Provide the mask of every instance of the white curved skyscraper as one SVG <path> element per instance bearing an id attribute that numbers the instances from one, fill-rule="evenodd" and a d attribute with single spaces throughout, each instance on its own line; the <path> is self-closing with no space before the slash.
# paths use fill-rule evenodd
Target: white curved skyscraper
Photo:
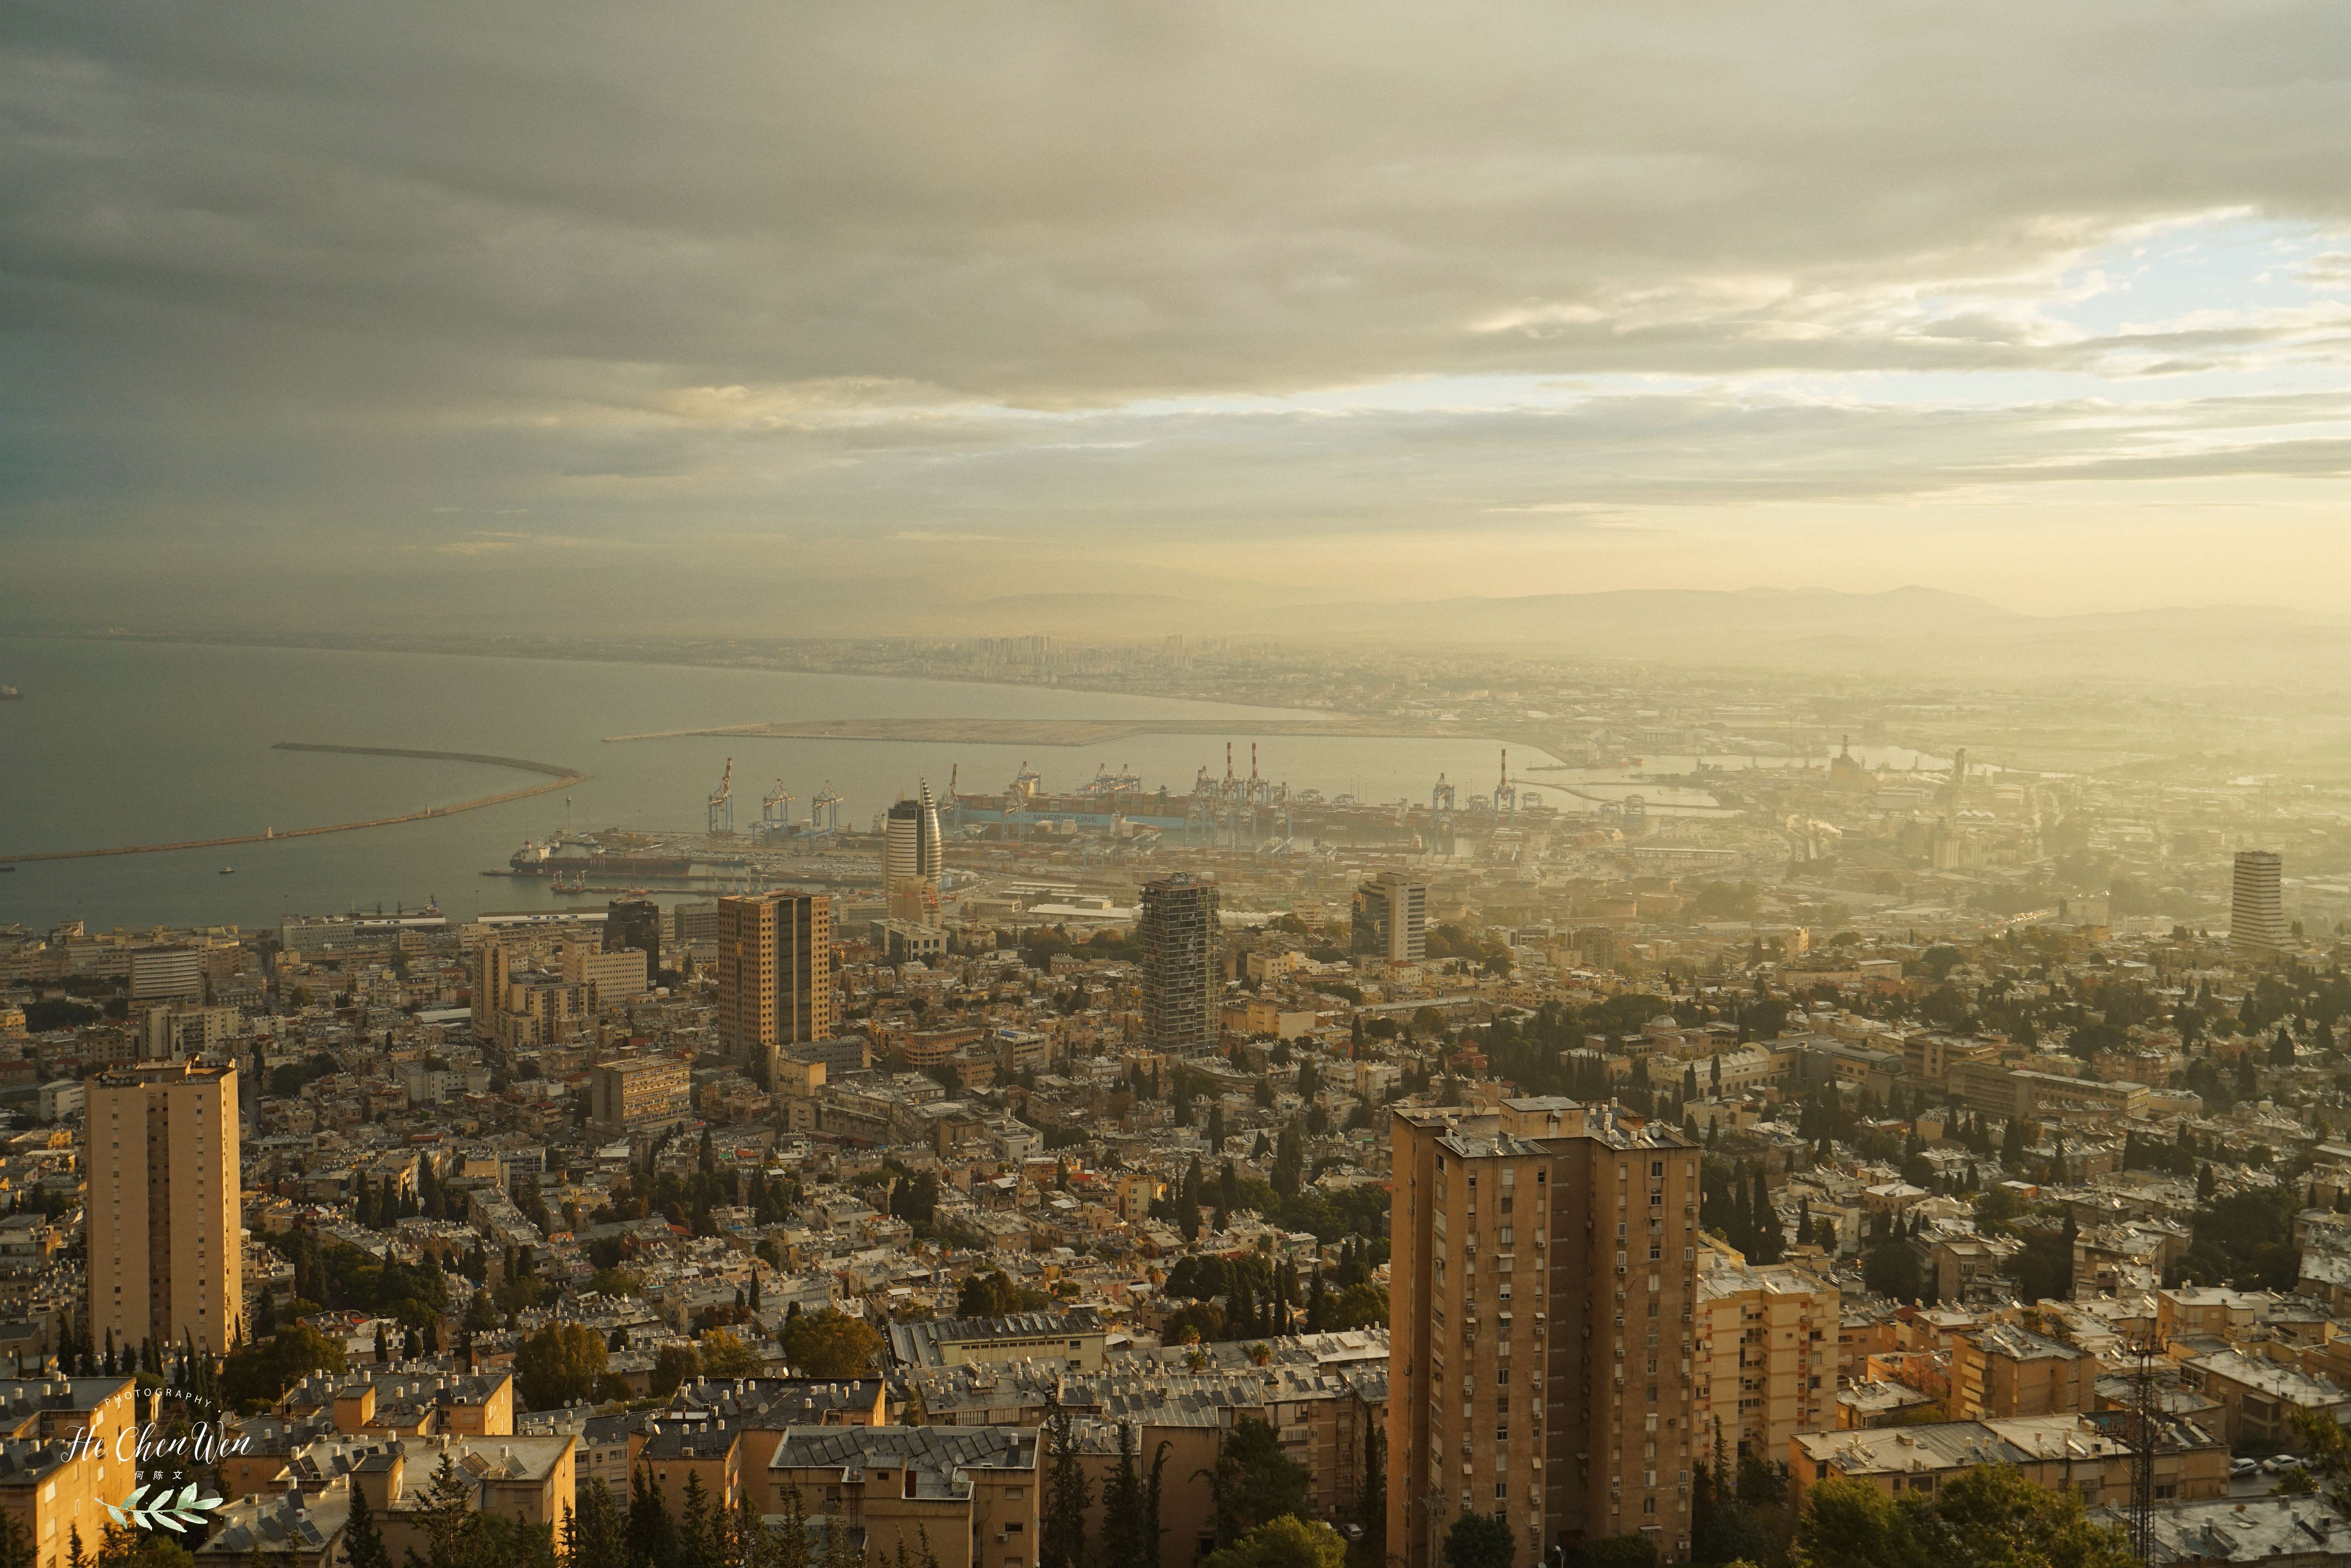
<path id="1" fill-rule="evenodd" d="M 939 919 L 938 883 L 943 867 L 943 846 L 935 801 L 925 782 L 921 784 L 917 798 L 901 800 L 890 806 L 884 821 L 883 870 L 889 917 L 935 925 Z"/>

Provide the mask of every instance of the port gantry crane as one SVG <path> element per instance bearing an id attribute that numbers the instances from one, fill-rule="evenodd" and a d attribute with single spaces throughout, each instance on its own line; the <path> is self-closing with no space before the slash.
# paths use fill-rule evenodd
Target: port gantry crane
<path id="1" fill-rule="evenodd" d="M 706 800 L 706 831 L 710 834 L 731 834 L 734 830 L 731 788 L 732 756 L 726 761 L 720 786 Z"/>
<path id="2" fill-rule="evenodd" d="M 788 827 L 789 821 L 789 806 L 798 798 L 787 789 L 779 778 L 774 787 L 763 799 L 761 822 L 764 827 Z"/>
<path id="3" fill-rule="evenodd" d="M 837 831 L 839 826 L 839 810 L 845 798 L 834 790 L 828 779 L 811 800 L 811 813 L 810 824 L 812 831 L 822 829 Z"/>

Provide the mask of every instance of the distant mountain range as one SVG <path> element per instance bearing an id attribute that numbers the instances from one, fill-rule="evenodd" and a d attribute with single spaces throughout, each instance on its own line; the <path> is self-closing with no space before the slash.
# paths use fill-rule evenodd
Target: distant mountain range
<path id="1" fill-rule="evenodd" d="M 2339 661 L 2351 656 L 2351 621 L 2264 606 L 2183 607 L 2088 615 L 2036 617 L 1973 596 L 1913 585 L 1874 594 L 1819 589 L 1644 590 L 1411 601 L 1362 601 L 1246 608 L 1168 594 L 1029 594 L 941 607 L 938 620 L 957 632 L 1128 638 L 1175 633 L 1327 642 L 1511 646 L 1531 653 L 1671 663 L 1983 676 L 2220 681 L 2255 678 L 2311 685 L 2339 685 Z"/>

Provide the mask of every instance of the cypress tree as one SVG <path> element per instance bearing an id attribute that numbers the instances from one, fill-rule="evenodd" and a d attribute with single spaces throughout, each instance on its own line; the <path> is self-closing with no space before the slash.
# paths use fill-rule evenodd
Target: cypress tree
<path id="1" fill-rule="evenodd" d="M 391 1560 L 378 1528 L 373 1523 L 371 1511 L 363 1490 L 354 1479 L 350 1487 L 350 1509 L 345 1534 L 344 1557 L 347 1568 L 392 1568 Z M 620 1568 L 616 1563 L 605 1568 Z"/>
<path id="2" fill-rule="evenodd" d="M 649 1468 L 640 1464 L 632 1477 L 632 1501 L 628 1516 L 626 1541 L 628 1568 L 671 1568 L 675 1552 L 674 1527 L 660 1493 L 653 1488 Z"/>
<path id="3" fill-rule="evenodd" d="M 1170 1442 L 1163 1440 L 1156 1448 L 1153 1462 L 1144 1479 L 1144 1492 L 1143 1525 L 1139 1534 L 1139 1563 L 1143 1568 L 1156 1568 L 1161 1559 L 1161 1544 L 1165 1531 L 1162 1521 L 1163 1479 L 1165 1467 L 1172 1448 Z"/>
<path id="4" fill-rule="evenodd" d="M 1134 1428 L 1123 1419 L 1118 1427 L 1118 1465 L 1103 1488 L 1103 1529 L 1101 1545 L 1102 1568 L 1154 1568 L 1144 1560 L 1143 1537 L 1144 1497 L 1142 1479 L 1136 1465 Z"/>
<path id="5" fill-rule="evenodd" d="M 1092 1501 L 1092 1490 L 1080 1462 L 1072 1417 L 1054 1396 L 1044 1427 L 1049 1457 L 1045 1490 L 1040 1510 L 1039 1568 L 1087 1568 L 1086 1511 Z"/>

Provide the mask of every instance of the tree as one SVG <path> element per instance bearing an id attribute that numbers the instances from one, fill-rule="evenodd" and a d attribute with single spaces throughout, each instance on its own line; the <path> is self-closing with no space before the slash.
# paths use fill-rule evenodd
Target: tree
<path id="1" fill-rule="evenodd" d="M 223 1403 L 247 1410 L 270 1405 L 304 1376 L 318 1371 L 342 1373 L 347 1367 L 345 1346 L 304 1323 L 293 1323 L 266 1340 L 257 1340 L 231 1352 L 223 1365 L 219 1381 Z"/>
<path id="2" fill-rule="evenodd" d="M 856 1379 L 870 1375 L 885 1347 L 882 1335 L 861 1319 L 829 1307 L 819 1312 L 789 1318 L 778 1336 L 785 1358 L 803 1376 L 833 1379 Z"/>
<path id="3" fill-rule="evenodd" d="M 1085 1514 L 1092 1500 L 1090 1485 L 1080 1459 L 1073 1420 L 1069 1410 L 1053 1400 L 1043 1426 L 1047 1455 L 1047 1473 L 1040 1513 L 1040 1568 L 1084 1568 L 1087 1563 Z"/>
<path id="4" fill-rule="evenodd" d="M 1709 1458 L 1693 1470 L 1692 1553 L 1694 1561 L 1712 1563 L 1761 1562 L 1771 1552 L 1771 1540 L 1749 1510 L 1733 1480 L 1733 1468 L 1719 1416 L 1715 1420 Z"/>
<path id="5" fill-rule="evenodd" d="M 408 1568 L 469 1568 L 468 1534 L 474 1521 L 481 1517 L 475 1511 L 476 1488 L 458 1475 L 453 1453 L 445 1450 L 423 1495 L 421 1518 L 428 1550 L 421 1560 L 412 1547 L 408 1554 Z"/>
<path id="6" fill-rule="evenodd" d="M 958 1291 L 956 1315 L 964 1317 L 994 1317 L 1041 1310 L 1050 1304 L 1045 1292 L 1016 1284 L 1002 1270 L 984 1274 L 976 1273 L 966 1278 Z"/>
<path id="7" fill-rule="evenodd" d="M 1284 1514 L 1305 1514 L 1308 1505 L 1309 1471 L 1284 1453 L 1278 1433 L 1268 1422 L 1243 1416 L 1221 1435 L 1216 1464 L 1209 1473 L 1217 1540 L 1230 1546 L 1257 1526 Z"/>
<path id="8" fill-rule="evenodd" d="M 517 1394 L 528 1409 L 545 1410 L 592 1396 L 607 1365 L 607 1349 L 603 1338 L 590 1328 L 575 1323 L 554 1323 L 531 1335 L 516 1350 L 515 1364 Z"/>
<path id="9" fill-rule="evenodd" d="M 374 1522 L 364 1490 L 354 1481 L 350 1488 L 351 1503 L 344 1541 L 344 1560 L 349 1568 L 392 1568 L 389 1552 Z"/>
<path id="10" fill-rule="evenodd" d="M 694 1345 L 672 1343 L 662 1347 L 649 1374 L 649 1387 L 653 1394 L 664 1396 L 674 1392 L 682 1384 L 702 1375 L 702 1364 L 699 1352 Z"/>
<path id="11" fill-rule="evenodd" d="M 1385 1492 L 1386 1439 L 1379 1425 L 1366 1422 L 1364 1444 L 1364 1479 L 1357 1500 L 1356 1521 L 1362 1532 L 1351 1552 L 1351 1568 L 1384 1568 L 1386 1557 L 1386 1496 Z"/>
<path id="12" fill-rule="evenodd" d="M 1150 1555 L 1146 1558 L 1144 1536 L 1144 1488 L 1136 1463 L 1134 1427 L 1123 1420 L 1118 1425 L 1118 1464 L 1102 1487 L 1102 1534 L 1100 1552 L 1102 1568 L 1156 1568 L 1156 1542 L 1152 1542 Z"/>
<path id="13" fill-rule="evenodd" d="M 724 1528 L 723 1520 L 714 1513 L 712 1501 L 698 1471 L 689 1471 L 684 1491 L 684 1506 L 679 1523 L 675 1568 L 721 1568 L 722 1550 L 719 1537 Z"/>
<path id="14" fill-rule="evenodd" d="M 674 1557 L 674 1527 L 661 1494 L 653 1485 L 649 1468 L 640 1464 L 632 1473 L 631 1506 L 629 1510 L 626 1534 L 628 1568 L 670 1568 Z"/>
<path id="15" fill-rule="evenodd" d="M 700 1339 L 700 1354 L 705 1374 L 712 1377 L 729 1378 L 756 1376 L 761 1369 L 761 1361 L 758 1354 L 737 1335 L 726 1329 L 716 1328 L 705 1333 Z"/>
<path id="16" fill-rule="evenodd" d="M 1499 1512 L 1489 1514 L 1473 1511 L 1461 1514 L 1447 1531 L 1442 1550 L 1447 1568 L 1512 1568 L 1516 1549 L 1515 1534 L 1506 1518 Z"/>
<path id="17" fill-rule="evenodd" d="M 1384 1288 L 1368 1281 L 1348 1287 L 1329 1309 L 1329 1323 L 1332 1330 L 1385 1327 L 1390 1320 L 1389 1294 Z"/>
<path id="18" fill-rule="evenodd" d="M 1615 1534 L 1587 1540 L 1578 1547 L 1576 1558 L 1578 1568 L 1657 1568 L 1660 1559 L 1656 1544 L 1645 1534 Z"/>
<path id="19" fill-rule="evenodd" d="M 194 1568 L 195 1560 L 186 1548 L 161 1535 L 109 1524 L 104 1529 L 96 1560 L 100 1568 Z M 0 1522 L 0 1564 L 7 1568 L 34 1568 L 35 1559 L 29 1536 L 13 1518 Z"/>
<path id="20" fill-rule="evenodd" d="M 1904 1303 L 1919 1299 L 1923 1292 L 1922 1272 L 1915 1249 L 1904 1240 L 1886 1240 L 1871 1249 L 1865 1258 L 1863 1271 L 1865 1284 L 1873 1291 Z"/>
<path id="21" fill-rule="evenodd" d="M 2045 1563 L 2053 1568 L 2131 1568 L 2137 1562 L 2120 1531 L 2094 1525 L 2085 1516 L 2081 1497 L 2072 1490 L 2049 1490 L 2026 1479 L 2014 1468 L 2002 1466 L 1974 1469 L 1939 1489 L 1928 1512 L 1938 1526 L 1926 1542 L 1932 1560 L 1953 1568 L 1996 1568 L 2007 1564 Z"/>
<path id="22" fill-rule="evenodd" d="M 1232 1546 L 1218 1551 L 1207 1559 L 1205 1568 L 1343 1568 L 1347 1554 L 1346 1543 L 1329 1524 L 1288 1514 L 1265 1522 Z"/>
<path id="23" fill-rule="evenodd" d="M 1811 1488 L 1790 1554 L 1792 1568 L 2126 1568 L 2136 1562 L 2120 1532 L 2094 1526 L 2085 1517 L 2078 1493 L 2039 1488 L 2010 1466 L 1972 1469 L 1941 1486 L 1932 1501 L 1915 1492 L 1898 1501 L 1867 1483 L 1831 1478 Z"/>
<path id="24" fill-rule="evenodd" d="M 628 1544 L 623 1519 L 607 1484 L 600 1479 L 590 1484 L 567 1519 L 563 1557 L 567 1568 L 628 1568 Z M 350 1568 L 364 1568 L 354 1561 Z"/>
<path id="25" fill-rule="evenodd" d="M 1142 1563 L 1144 1568 L 1157 1568 L 1161 1559 L 1161 1544 L 1165 1532 L 1162 1519 L 1165 1468 L 1173 1445 L 1164 1439 L 1155 1448 L 1152 1465 L 1145 1476 L 1144 1487 L 1144 1525 L 1141 1533 Z"/>

